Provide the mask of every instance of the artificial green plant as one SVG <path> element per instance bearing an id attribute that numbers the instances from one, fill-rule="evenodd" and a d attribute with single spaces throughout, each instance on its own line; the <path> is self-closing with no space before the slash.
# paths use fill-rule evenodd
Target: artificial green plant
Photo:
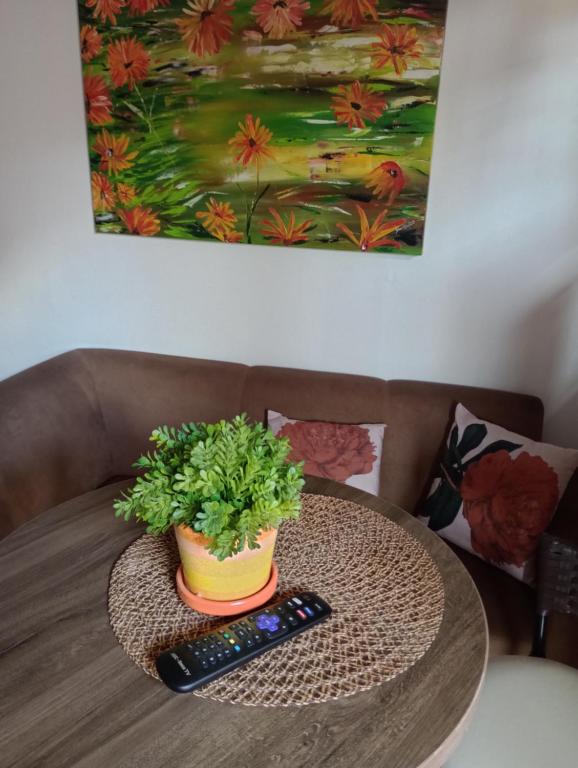
<path id="1" fill-rule="evenodd" d="M 257 536 L 261 531 L 278 527 L 282 520 L 298 517 L 300 510 L 300 491 L 303 486 L 302 465 L 286 461 L 291 448 L 287 438 L 277 438 L 261 424 L 248 424 L 245 414 L 228 421 L 221 421 L 215 424 L 195 423 L 183 424 L 179 429 L 164 426 L 153 430 L 150 440 L 155 443 L 155 450 L 140 457 L 134 466 L 144 471 L 144 475 L 137 478 L 133 488 L 114 504 L 116 514 L 127 520 L 133 516 L 147 524 L 147 532 L 160 535 L 174 525 L 183 524 L 205 535 L 210 541 L 207 549 L 221 561 L 246 547 L 257 548 Z"/>

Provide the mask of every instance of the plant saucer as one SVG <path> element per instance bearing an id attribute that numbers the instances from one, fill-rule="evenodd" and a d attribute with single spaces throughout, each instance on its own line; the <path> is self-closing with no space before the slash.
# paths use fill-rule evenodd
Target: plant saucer
<path id="1" fill-rule="evenodd" d="M 249 612 L 266 603 L 273 595 L 277 586 L 278 578 L 278 568 L 273 561 L 269 580 L 261 590 L 249 596 L 229 601 L 220 601 L 204 598 L 190 591 L 186 584 L 181 565 L 178 569 L 176 575 L 177 592 L 184 603 L 190 608 L 200 613 L 215 616 L 231 616 Z"/>

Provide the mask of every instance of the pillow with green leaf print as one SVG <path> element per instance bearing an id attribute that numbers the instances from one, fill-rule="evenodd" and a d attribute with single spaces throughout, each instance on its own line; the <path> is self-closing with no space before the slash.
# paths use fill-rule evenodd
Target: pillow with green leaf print
<path id="1" fill-rule="evenodd" d="M 434 479 L 429 495 L 418 511 L 418 516 L 442 537 L 471 552 L 527 583 L 532 583 L 534 578 L 535 557 L 541 535 L 551 522 L 560 499 L 578 464 L 578 451 L 536 442 L 478 418 L 460 404 L 456 408 L 455 417 L 441 461 L 439 476 Z"/>

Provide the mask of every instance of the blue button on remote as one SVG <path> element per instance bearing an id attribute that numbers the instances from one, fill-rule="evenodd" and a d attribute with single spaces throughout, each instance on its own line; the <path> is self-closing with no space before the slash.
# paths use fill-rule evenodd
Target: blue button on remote
<path id="1" fill-rule="evenodd" d="M 258 616 L 256 621 L 256 625 L 258 629 L 273 632 L 277 631 L 280 623 L 280 617 L 276 615 L 267 614 L 263 614 Z"/>

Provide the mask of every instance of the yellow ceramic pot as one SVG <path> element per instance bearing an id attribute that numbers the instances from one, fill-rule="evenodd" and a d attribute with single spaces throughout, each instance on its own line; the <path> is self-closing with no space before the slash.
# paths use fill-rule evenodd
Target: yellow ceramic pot
<path id="1" fill-rule="evenodd" d="M 186 526 L 180 525 L 174 527 L 186 584 L 189 590 L 199 596 L 210 600 L 227 601 L 243 598 L 260 591 L 270 579 L 273 554 L 277 532 L 275 528 L 261 533 L 257 539 L 260 546 L 256 549 L 245 548 L 240 553 L 220 561 L 205 548 L 209 542 L 208 538 Z"/>

